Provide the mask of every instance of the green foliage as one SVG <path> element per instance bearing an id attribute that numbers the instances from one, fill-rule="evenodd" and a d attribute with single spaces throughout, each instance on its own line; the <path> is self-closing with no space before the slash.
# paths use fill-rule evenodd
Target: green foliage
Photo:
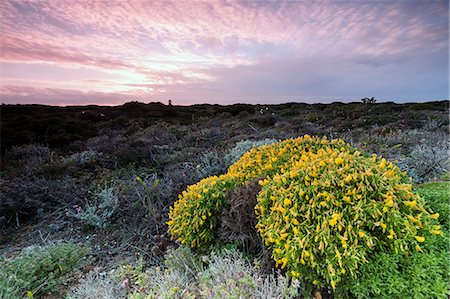
<path id="1" fill-rule="evenodd" d="M 56 292 L 61 285 L 65 282 L 73 271 L 80 268 L 87 263 L 86 257 L 90 251 L 89 247 L 67 243 L 65 243 L 41 247 L 29 247 L 21 251 L 18 256 L 11 258 L 1 256 L 0 261 L 0 298 L 15 298 L 24 297 L 27 293 L 33 296 Z"/>
<path id="2" fill-rule="evenodd" d="M 220 177 L 214 176 L 202 180 L 196 184 L 188 187 L 187 191 L 183 191 L 179 196 L 179 201 L 175 202 L 174 206 L 171 210 L 169 216 L 172 219 L 168 222 L 169 228 L 169 232 L 174 236 L 178 236 L 178 240 L 183 244 L 192 247 L 197 247 L 209 244 L 215 239 L 215 230 L 218 221 L 217 216 L 225 200 L 227 190 L 232 188 L 235 183 L 222 174 Z"/>
<path id="3" fill-rule="evenodd" d="M 356 278 L 347 280 L 338 288 L 337 297 L 344 298 L 447 298 L 450 293 L 448 282 L 448 264 L 450 261 L 448 253 L 442 252 L 438 253 L 413 253 L 406 257 L 400 254 L 384 253 L 380 253 L 370 258 L 369 263 L 363 265 L 360 270 L 360 274 Z"/>
<path id="4" fill-rule="evenodd" d="M 417 189 L 418 193 L 424 198 L 428 206 L 432 208 L 434 212 L 436 212 L 440 214 L 439 220 L 441 225 L 445 227 L 446 229 L 450 229 L 449 217 L 450 213 L 450 206 L 449 202 L 450 198 L 450 182 L 431 182 L 420 185 Z"/>
<path id="5" fill-rule="evenodd" d="M 337 297 L 349 298 L 448 298 L 450 291 L 449 279 L 450 273 L 450 253 L 448 249 L 450 242 L 450 232 L 448 226 L 449 208 L 450 204 L 448 200 L 449 190 L 449 182 L 435 182 L 421 185 L 417 188 L 419 193 L 423 196 L 427 204 L 435 211 L 441 212 L 440 222 L 445 228 L 443 232 L 444 236 L 436 236 L 430 237 L 422 244 L 423 252 L 412 252 L 407 255 L 388 252 L 378 253 L 370 257 L 368 263 L 361 266 L 359 273 L 356 277 L 345 279 L 337 288 Z"/>

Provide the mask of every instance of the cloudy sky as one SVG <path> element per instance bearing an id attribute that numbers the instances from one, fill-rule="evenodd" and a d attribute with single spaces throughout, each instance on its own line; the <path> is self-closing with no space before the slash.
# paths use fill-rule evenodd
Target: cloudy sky
<path id="1" fill-rule="evenodd" d="M 0 4 L 1 82 L 0 98 L 2 103 L 42 103 L 56 105 L 104 104 L 114 105 L 133 100 L 145 102 L 171 100 L 176 104 L 212 103 L 227 104 L 241 102 L 252 103 L 313 102 L 350 101 L 373 96 L 380 101 L 392 100 L 398 102 L 423 101 L 448 98 L 449 78 L 449 6 L 448 1 L 304 1 L 143 1 L 121 1 L 117 0 L 91 1 L 51 1 L 2 0 Z"/>

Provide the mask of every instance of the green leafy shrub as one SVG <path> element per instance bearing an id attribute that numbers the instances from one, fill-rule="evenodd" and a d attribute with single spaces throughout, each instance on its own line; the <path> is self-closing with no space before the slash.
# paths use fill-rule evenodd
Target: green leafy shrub
<path id="1" fill-rule="evenodd" d="M 227 191 L 234 182 L 226 179 L 224 175 L 218 176 L 213 176 L 202 180 L 196 184 L 188 187 L 187 191 L 183 191 L 183 193 L 179 195 L 179 199 L 170 210 L 169 217 L 172 219 L 168 221 L 169 228 L 169 232 L 183 244 L 192 247 L 198 247 L 212 242 L 215 238 L 214 232 L 218 222 L 216 216 L 219 212 L 225 200 L 225 196 Z"/>
<path id="2" fill-rule="evenodd" d="M 11 258 L 2 256 L 0 260 L 0 298 L 22 298 L 30 294 L 35 296 L 55 292 L 65 282 L 73 271 L 80 268 L 88 262 L 86 258 L 90 251 L 90 248 L 86 246 L 66 243 L 41 247 L 29 247 L 21 251 L 19 255 Z"/>
<path id="3" fill-rule="evenodd" d="M 368 262 L 360 267 L 358 276 L 346 278 L 337 288 L 338 297 L 349 298 L 448 298 L 450 291 L 449 279 L 450 271 L 450 253 L 448 249 L 450 242 L 450 235 L 448 225 L 449 209 L 449 182 L 442 183 L 430 183 L 419 186 L 418 191 L 433 210 L 443 213 L 439 219 L 444 227 L 443 236 L 430 237 L 421 245 L 424 252 L 412 252 L 408 255 L 398 254 L 390 252 L 378 253 L 370 257 Z"/>

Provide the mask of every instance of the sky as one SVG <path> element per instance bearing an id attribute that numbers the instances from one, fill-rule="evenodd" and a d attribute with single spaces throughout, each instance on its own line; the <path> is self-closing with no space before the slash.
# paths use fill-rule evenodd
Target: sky
<path id="1" fill-rule="evenodd" d="M 73 0 L 19 1 L 1 0 L 0 5 L 0 99 L 1 103 L 35 103 L 55 105 L 118 105 L 130 101 L 167 103 L 170 98 L 176 106 L 202 103 L 219 104 L 245 103 L 273 104 L 291 102 L 323 103 L 337 101 L 348 102 L 374 96 L 378 101 L 417 102 L 449 99 L 449 1 L 388 1 L 176 1 L 107 1 Z"/>

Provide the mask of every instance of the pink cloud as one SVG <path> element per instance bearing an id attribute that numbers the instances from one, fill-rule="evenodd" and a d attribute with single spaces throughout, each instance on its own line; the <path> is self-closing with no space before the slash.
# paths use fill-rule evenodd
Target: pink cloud
<path id="1" fill-rule="evenodd" d="M 277 72 L 289 73 L 298 81 L 287 78 L 290 90 L 286 96 L 335 92 L 336 96 L 351 84 L 343 84 L 340 89 L 325 91 L 312 88 L 305 70 L 313 74 L 322 74 L 321 82 L 328 79 L 341 82 L 340 78 L 331 75 L 336 64 L 346 73 L 365 64 L 364 71 L 388 78 L 393 66 L 400 77 L 411 76 L 403 71 L 406 59 L 416 72 L 431 72 L 429 78 L 447 76 L 448 68 L 436 65 L 434 60 L 448 60 L 448 3 L 437 1 L 426 3 L 412 1 L 398 2 L 369 2 L 245 1 L 72 1 L 14 1 L 0 1 L 1 19 L 1 61 L 5 63 L 57 65 L 62 70 L 72 68 L 96 68 L 107 74 L 121 78 L 113 81 L 81 77 L 77 80 L 84 85 L 79 96 L 66 94 L 66 98 L 72 96 L 74 100 L 90 96 L 89 91 L 98 92 L 98 85 L 103 85 L 105 95 L 109 87 L 111 95 L 143 92 L 146 87 L 153 89 L 153 95 L 164 96 L 174 95 L 192 100 L 193 94 L 208 101 L 239 97 L 234 90 L 239 90 L 242 95 L 257 93 L 258 82 L 261 90 L 279 91 L 277 82 L 286 75 Z M 38 88 L 41 99 L 47 96 L 53 99 L 49 82 L 13 80 L 9 69 L 2 72 L 2 81 L 17 86 Z M 53 86 L 55 90 L 72 90 L 73 85 L 62 86 L 59 82 Z M 385 90 L 398 90 L 389 86 L 396 83 L 381 80 Z M 281 66 L 298 65 L 297 73 L 290 69 L 276 67 Z M 242 82 L 254 82 L 253 77 L 262 80 L 245 87 Z M 232 79 L 242 73 L 247 74 L 239 81 Z M 267 79 L 260 74 L 261 70 L 268 72 Z M 441 84 L 439 90 L 447 90 L 448 85 Z M 268 68 L 268 62 L 278 61 Z M 367 92 L 373 85 L 367 82 Z M 305 87 L 301 93 L 297 86 Z M 261 91 L 259 97 L 267 97 Z"/>
<path id="2" fill-rule="evenodd" d="M 58 64 L 72 64 L 94 66 L 103 68 L 122 69 L 132 68 L 134 66 L 118 61 L 111 60 L 103 58 L 94 57 L 68 50 L 62 47 L 59 47 L 46 44 L 41 44 L 9 36 L 1 36 L 1 45 L 0 49 L 2 54 L 2 62 L 48 62 Z"/>

